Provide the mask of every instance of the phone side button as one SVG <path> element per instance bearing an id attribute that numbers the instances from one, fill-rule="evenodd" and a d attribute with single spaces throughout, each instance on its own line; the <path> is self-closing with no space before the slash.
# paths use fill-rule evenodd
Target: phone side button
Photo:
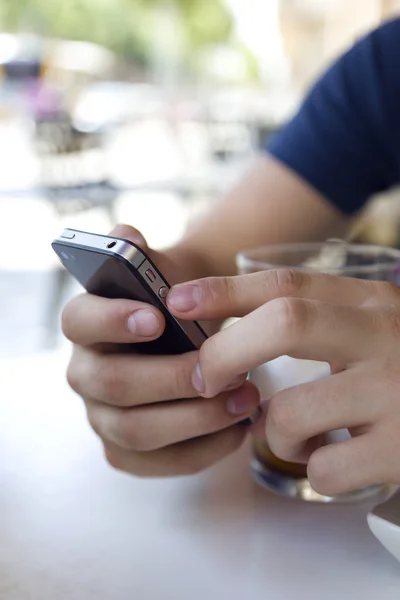
<path id="1" fill-rule="evenodd" d="M 169 290 L 168 289 L 166 286 L 163 286 L 158 290 L 158 294 L 161 299 L 165 299 L 167 295 Z"/>
<path id="2" fill-rule="evenodd" d="M 66 230 L 59 236 L 62 238 L 68 239 L 72 239 L 75 238 L 75 233 L 74 233 L 70 231 Z"/>
<path id="3" fill-rule="evenodd" d="M 150 282 L 153 283 L 156 281 L 156 277 L 155 273 L 151 269 L 147 269 L 145 273 Z"/>

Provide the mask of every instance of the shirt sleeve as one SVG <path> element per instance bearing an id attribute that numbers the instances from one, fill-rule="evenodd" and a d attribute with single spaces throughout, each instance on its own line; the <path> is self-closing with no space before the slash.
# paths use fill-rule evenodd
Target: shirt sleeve
<path id="1" fill-rule="evenodd" d="M 316 83 L 293 119 L 266 144 L 266 150 L 301 176 L 344 213 L 355 213 L 374 194 L 390 188 L 400 181 L 400 18 L 386 24 L 365 37 L 335 63 Z"/>

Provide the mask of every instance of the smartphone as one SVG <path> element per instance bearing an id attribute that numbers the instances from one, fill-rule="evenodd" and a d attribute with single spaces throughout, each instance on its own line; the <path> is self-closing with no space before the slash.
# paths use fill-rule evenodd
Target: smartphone
<path id="1" fill-rule="evenodd" d="M 166 304 L 166 297 L 170 287 L 166 279 L 146 253 L 139 247 L 128 240 L 69 229 L 65 229 L 58 238 L 53 241 L 52 247 L 68 271 L 89 293 L 107 298 L 123 298 L 148 303 L 159 309 L 165 316 L 166 328 L 159 339 L 138 344 L 126 344 L 122 349 L 142 354 L 173 355 L 198 350 L 208 336 L 196 321 L 182 321 L 174 317 L 169 311 Z"/>

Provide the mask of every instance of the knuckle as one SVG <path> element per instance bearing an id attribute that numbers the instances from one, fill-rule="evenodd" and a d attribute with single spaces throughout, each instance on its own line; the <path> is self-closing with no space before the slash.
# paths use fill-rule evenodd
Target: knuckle
<path id="1" fill-rule="evenodd" d="M 97 362 L 96 372 L 94 376 L 97 380 L 101 398 L 113 404 L 119 404 L 125 392 L 125 384 L 119 366 L 118 357 L 105 357 L 99 358 Z"/>
<path id="2" fill-rule="evenodd" d="M 172 366 L 168 375 L 171 387 L 171 391 L 170 395 L 177 398 L 181 398 L 191 395 L 192 386 L 191 385 L 191 367 L 188 360 L 185 360 L 184 357 L 180 357 Z"/>
<path id="3" fill-rule="evenodd" d="M 377 423 L 370 433 L 370 447 L 379 452 L 381 456 L 385 456 L 385 460 L 382 460 L 379 466 L 379 471 L 375 469 L 375 479 L 374 483 L 386 483 L 399 485 L 400 479 L 400 466 L 398 458 L 398 453 L 392 450 L 399 447 L 399 438 L 398 433 L 400 429 L 400 415 L 396 415 L 392 412 L 388 414 Z"/>
<path id="4" fill-rule="evenodd" d="M 73 342 L 75 341 L 76 329 L 76 312 L 77 304 L 80 302 L 82 295 L 80 295 L 72 299 L 64 308 L 62 312 L 61 320 L 61 324 L 63 333 L 67 339 Z"/>
<path id="5" fill-rule="evenodd" d="M 79 371 L 76 367 L 76 361 L 72 358 L 69 363 L 67 369 L 66 374 L 66 378 L 69 386 L 75 393 L 80 394 L 81 392 L 81 379 L 79 375 Z"/>
<path id="6" fill-rule="evenodd" d="M 390 355 L 382 356 L 379 361 L 375 361 L 370 365 L 368 365 L 369 369 L 368 375 L 374 376 L 378 382 L 382 382 L 388 399 L 397 396 L 400 383 L 400 364 L 396 357 L 391 354 Z"/>
<path id="7" fill-rule="evenodd" d="M 279 459 L 286 462 L 295 462 L 296 455 L 291 451 L 291 449 L 281 442 L 275 439 L 273 440 L 269 440 L 269 446 L 273 454 Z"/>
<path id="8" fill-rule="evenodd" d="M 319 493 L 325 495 L 333 495 L 336 493 L 332 470 L 330 468 L 330 464 L 326 457 L 325 453 L 322 451 L 316 451 L 310 457 L 307 470 L 309 480 L 314 490 Z"/>
<path id="9" fill-rule="evenodd" d="M 212 336 L 205 341 L 202 345 L 199 351 L 198 358 L 202 373 L 204 377 L 206 366 L 212 356 L 213 352 L 213 348 L 215 347 L 214 336 Z"/>
<path id="10" fill-rule="evenodd" d="M 206 444 L 204 439 L 200 448 L 197 440 L 192 440 L 192 445 L 185 445 L 185 451 L 177 446 L 175 447 L 179 453 L 176 457 L 179 464 L 179 472 L 183 475 L 195 475 L 200 473 L 211 466 L 217 463 L 224 458 L 237 450 L 246 438 L 246 433 L 242 427 L 238 426 L 234 426 L 212 435 L 206 439 Z"/>
<path id="11" fill-rule="evenodd" d="M 207 297 L 214 307 L 216 303 L 220 303 L 222 300 L 230 305 L 235 304 L 238 293 L 238 278 L 232 277 L 211 277 L 203 280 L 203 283 L 206 299 Z"/>
<path id="12" fill-rule="evenodd" d="M 120 330 L 122 326 L 126 326 L 129 317 L 136 307 L 136 305 L 130 301 L 124 300 L 114 300 L 107 302 L 101 314 L 99 314 L 99 328 L 116 330 Z"/>
<path id="13" fill-rule="evenodd" d="M 180 466 L 179 471 L 181 475 L 196 475 L 201 473 L 212 464 L 213 461 L 208 457 L 198 452 L 191 452 L 181 456 Z"/>
<path id="14" fill-rule="evenodd" d="M 141 425 L 141 421 L 133 411 L 126 412 L 125 410 L 117 409 L 112 409 L 112 414 L 107 407 L 92 402 L 88 402 L 86 407 L 87 411 L 87 418 L 90 425 L 94 432 L 102 439 L 104 443 L 110 442 L 122 451 L 147 451 L 151 449 L 146 430 Z"/>
<path id="15" fill-rule="evenodd" d="M 292 296 L 296 294 L 305 287 L 309 275 L 295 269 L 283 268 L 278 269 L 274 269 L 271 275 L 273 278 L 276 288 L 281 296 Z"/>
<path id="16" fill-rule="evenodd" d="M 118 439 L 123 447 L 126 449 L 143 452 L 152 449 L 145 431 L 136 415 L 131 412 L 128 418 L 126 417 L 119 420 L 119 425 L 116 434 Z"/>
<path id="17" fill-rule="evenodd" d="M 102 436 L 102 432 L 96 410 L 95 406 L 91 404 L 87 404 L 86 407 L 86 413 L 88 422 L 93 431 L 101 438 Z"/>
<path id="18" fill-rule="evenodd" d="M 372 335 L 374 335 L 377 341 L 377 345 L 383 345 L 387 348 L 385 354 L 388 354 L 387 350 L 392 346 L 396 354 L 400 330 L 400 316 L 398 308 L 395 306 L 388 305 L 386 306 L 369 306 L 363 308 L 363 316 L 367 318 L 367 322 L 370 328 Z"/>
<path id="19" fill-rule="evenodd" d="M 186 458 L 180 462 L 179 465 L 178 471 L 180 476 L 188 476 L 195 475 L 201 472 L 202 469 L 198 468 L 198 465 L 195 465 L 196 459 L 190 459 Z"/>
<path id="20" fill-rule="evenodd" d="M 224 294 L 228 302 L 229 306 L 235 307 L 243 294 L 243 282 L 242 277 L 238 276 L 236 277 L 226 277 L 221 280 L 222 285 Z"/>
<path id="21" fill-rule="evenodd" d="M 395 284 L 390 282 L 379 281 L 377 282 L 371 282 L 372 287 L 378 299 L 380 299 L 398 302 L 400 297 L 400 291 L 399 286 Z"/>
<path id="22" fill-rule="evenodd" d="M 219 342 L 221 333 L 217 333 L 206 340 L 202 345 L 199 351 L 199 361 L 202 367 L 204 366 L 205 370 L 209 367 L 214 364 L 218 357 L 218 363 L 221 367 L 223 364 L 223 356 L 220 356 L 220 347 Z"/>
<path id="23" fill-rule="evenodd" d="M 225 370 L 224 360 L 224 356 L 218 353 L 218 334 L 206 340 L 203 344 L 199 352 L 199 362 L 205 385 L 208 391 L 201 396 L 207 397 L 214 396 L 214 392 L 208 390 L 215 371 L 215 365 L 218 364 L 218 372 L 222 377 Z"/>
<path id="24" fill-rule="evenodd" d="M 151 426 L 149 430 L 149 419 L 147 407 L 130 409 L 117 409 L 118 412 L 114 413 L 111 435 L 112 441 L 124 450 L 145 453 L 158 449 L 161 446 L 156 442 L 159 440 L 160 432 L 154 431 Z"/>
<path id="25" fill-rule="evenodd" d="M 382 318 L 378 318 L 376 325 L 378 331 L 383 331 L 388 334 L 397 344 L 400 331 L 400 315 L 397 306 L 385 311 L 384 315 L 378 315 Z"/>
<path id="26" fill-rule="evenodd" d="M 203 287 L 203 290 L 206 296 L 209 296 L 211 300 L 215 300 L 221 296 L 225 295 L 226 289 L 228 287 L 226 282 L 226 278 L 210 277 L 202 280 L 201 283 Z"/>
<path id="27" fill-rule="evenodd" d="M 284 297 L 273 301 L 274 315 L 277 326 L 284 338 L 294 342 L 301 338 L 307 328 L 308 318 L 308 308 L 306 304 L 303 300 L 296 298 L 288 298 Z"/>
<path id="28" fill-rule="evenodd" d="M 145 478 L 146 477 L 153 477 L 152 470 L 147 463 L 147 461 L 143 461 L 141 455 L 134 452 L 129 453 L 104 443 L 103 445 L 105 458 L 109 466 L 115 470 L 137 477 Z"/>
<path id="29" fill-rule="evenodd" d="M 121 459 L 119 453 L 113 448 L 106 444 L 104 444 L 104 452 L 105 458 L 108 464 L 114 469 L 119 471 L 123 470 L 122 467 Z"/>
<path id="30" fill-rule="evenodd" d="M 299 426 L 295 407 L 292 402 L 285 400 L 283 392 L 282 394 L 278 394 L 269 402 L 267 417 L 267 425 L 270 431 L 282 438 L 293 440 L 297 439 Z"/>

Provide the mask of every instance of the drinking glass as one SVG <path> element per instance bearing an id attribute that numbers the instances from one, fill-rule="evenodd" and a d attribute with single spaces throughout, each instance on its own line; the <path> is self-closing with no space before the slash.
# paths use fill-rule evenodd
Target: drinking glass
<path id="1" fill-rule="evenodd" d="M 400 250 L 391 248 L 368 245 L 351 244 L 338 240 L 334 240 L 321 243 L 309 243 L 283 244 L 249 250 L 241 253 L 237 257 L 238 274 L 245 274 L 286 267 L 312 272 L 321 272 L 349 277 L 400 283 Z M 308 501 L 321 502 L 349 502 L 367 499 L 375 496 L 380 499 L 389 495 L 393 490 L 387 486 L 376 485 L 339 496 L 329 497 L 318 494 L 311 486 L 308 480 L 306 466 L 286 462 L 279 459 L 271 452 L 267 443 L 254 440 L 251 466 L 254 477 L 264 487 L 279 494 Z M 263 399 L 268 399 L 279 391 L 293 386 L 329 376 L 331 367 L 326 363 L 315 361 L 294 359 L 286 355 L 256 368 L 249 376 L 260 390 Z M 346 430 L 327 433 L 327 443 L 350 437 Z"/>

